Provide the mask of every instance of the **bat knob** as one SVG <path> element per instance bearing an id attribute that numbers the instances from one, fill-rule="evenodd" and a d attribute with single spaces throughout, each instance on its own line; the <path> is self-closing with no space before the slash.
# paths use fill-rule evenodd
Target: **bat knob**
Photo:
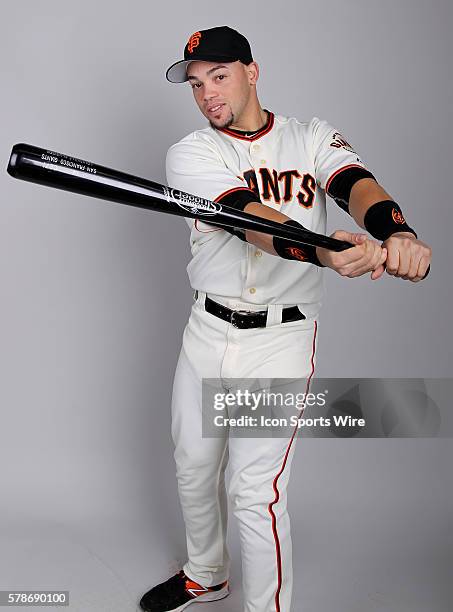
<path id="1" fill-rule="evenodd" d="M 26 150 L 31 148 L 31 146 L 24 143 L 18 143 L 13 146 L 12 149 L 9 161 L 7 168 L 7 172 L 13 177 L 20 177 L 19 163 L 21 154 Z"/>

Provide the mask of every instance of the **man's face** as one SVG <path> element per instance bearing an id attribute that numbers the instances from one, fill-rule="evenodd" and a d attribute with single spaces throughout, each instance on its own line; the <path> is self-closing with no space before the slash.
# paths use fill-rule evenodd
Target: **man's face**
<path id="1" fill-rule="evenodd" d="M 254 68 L 250 69 L 239 61 L 226 63 L 198 61 L 194 61 L 188 65 L 187 72 L 189 82 L 193 90 L 195 100 L 202 113 L 214 128 L 226 128 L 237 122 L 250 100 L 254 78 Z"/>

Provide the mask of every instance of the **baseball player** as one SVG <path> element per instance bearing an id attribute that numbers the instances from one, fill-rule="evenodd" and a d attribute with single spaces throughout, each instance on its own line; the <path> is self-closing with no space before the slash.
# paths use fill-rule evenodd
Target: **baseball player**
<path id="1" fill-rule="evenodd" d="M 306 380 L 307 390 L 315 368 L 319 310 L 321 306 L 323 267 L 350 278 L 369 273 L 374 282 L 386 273 L 415 283 L 425 277 L 432 253 L 406 222 L 398 203 L 383 189 L 342 134 L 324 120 L 314 117 L 308 122 L 278 115 L 261 107 L 256 90 L 259 72 L 246 37 L 226 26 L 194 32 L 185 46 L 184 58 L 167 69 L 166 78 L 173 83 L 189 82 L 196 103 L 210 125 L 185 137 L 169 148 L 166 163 L 168 185 L 264 218 L 326 234 L 326 193 L 370 235 L 336 230 L 331 236 L 351 242 L 354 247 L 339 253 L 295 243 L 250 230 L 226 229 L 188 218 L 192 258 L 187 268 L 195 298 L 184 334 L 173 385 L 171 434 L 174 442 L 178 490 L 186 528 L 188 558 L 181 571 L 144 594 L 139 605 L 147 612 L 181 611 L 192 603 L 218 600 L 228 596 L 230 561 L 226 543 L 228 498 L 237 521 L 241 542 L 244 612 L 290 612 L 293 577 L 290 522 L 287 510 L 287 485 L 296 442 L 295 431 L 289 437 L 202 437 L 202 379 L 217 379 L 226 390 L 234 379 L 295 378 Z M 230 471 L 229 488 L 225 484 L 225 470 L 228 463 Z"/>

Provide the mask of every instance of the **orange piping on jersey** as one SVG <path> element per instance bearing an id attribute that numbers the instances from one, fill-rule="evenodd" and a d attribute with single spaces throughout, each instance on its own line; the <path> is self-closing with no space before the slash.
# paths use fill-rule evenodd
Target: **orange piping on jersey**
<path id="1" fill-rule="evenodd" d="M 217 228 L 209 230 L 202 230 L 198 227 L 197 222 L 198 224 L 199 219 L 195 219 L 194 224 L 195 227 L 197 231 L 198 231 L 201 233 L 208 233 L 218 231 L 219 231 L 223 228 Z"/>
<path id="2" fill-rule="evenodd" d="M 249 191 L 250 192 L 256 197 L 257 197 L 255 192 L 248 187 L 244 186 L 240 186 L 228 190 L 219 195 L 214 201 L 215 202 L 219 202 L 220 204 L 220 200 L 231 193 L 241 190 Z"/>
<path id="3" fill-rule="evenodd" d="M 327 194 L 331 182 L 336 175 L 345 170 L 353 167 L 357 167 L 363 169 L 364 169 L 364 167 L 358 164 L 351 164 L 336 170 L 328 180 L 326 184 L 325 190 Z"/>
<path id="4" fill-rule="evenodd" d="M 274 114 L 269 111 L 269 115 L 267 123 L 263 127 L 260 131 L 255 134 L 251 136 L 241 135 L 239 131 L 231 130 L 227 128 L 217 128 L 219 131 L 224 133 L 235 138 L 251 142 L 260 138 L 269 132 L 272 128 L 274 124 Z"/>
<path id="5" fill-rule="evenodd" d="M 256 195 L 254 192 L 247 187 L 243 186 L 245 187 L 240 186 L 240 187 L 233 188 L 228 190 L 220 195 L 213 201 L 218 202 L 219 202 L 220 199 L 227 195 L 236 191 L 243 190 L 249 191 L 255 195 Z M 208 233 L 218 231 L 219 231 L 223 228 L 219 228 L 208 230 L 202 230 L 198 227 L 198 223 L 199 219 L 196 219 L 194 223 L 195 228 L 201 233 Z"/>
<path id="6" fill-rule="evenodd" d="M 281 468 L 279 472 L 274 479 L 273 484 L 273 488 L 275 495 L 274 499 L 268 506 L 268 510 L 271 516 L 272 522 L 272 529 L 274 537 L 276 553 L 277 575 L 278 581 L 275 596 L 275 606 L 276 612 L 281 612 L 280 601 L 280 594 L 282 582 L 282 573 L 281 558 L 280 543 L 277 528 L 277 519 L 273 507 L 278 501 L 280 497 L 280 493 L 278 489 L 278 480 L 283 472 L 287 463 L 288 455 L 298 428 L 297 424 L 293 431 L 291 438 L 287 447 Z M 314 330 L 312 343 L 311 366 L 311 371 L 307 379 L 305 396 L 308 394 L 312 377 L 314 373 L 315 367 L 314 361 L 316 348 L 317 322 L 315 319 L 314 324 Z M 298 418 L 301 418 L 305 408 L 304 406 L 299 413 Z"/>

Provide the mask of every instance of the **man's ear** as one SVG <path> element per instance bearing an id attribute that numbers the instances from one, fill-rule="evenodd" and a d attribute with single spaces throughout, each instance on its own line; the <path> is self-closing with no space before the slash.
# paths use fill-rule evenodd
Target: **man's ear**
<path id="1" fill-rule="evenodd" d="M 245 67 L 248 76 L 249 82 L 250 85 L 254 85 L 257 83 L 259 76 L 259 68 L 258 64 L 254 61 L 253 61 Z"/>

